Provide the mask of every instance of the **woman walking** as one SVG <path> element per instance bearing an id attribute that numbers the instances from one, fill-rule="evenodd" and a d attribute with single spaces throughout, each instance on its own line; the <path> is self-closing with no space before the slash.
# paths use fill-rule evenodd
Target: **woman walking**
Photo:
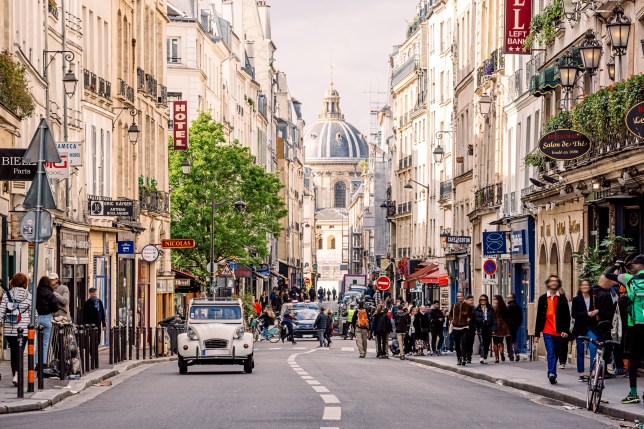
<path id="1" fill-rule="evenodd" d="M 46 276 L 42 276 L 38 283 L 36 301 L 36 309 L 38 313 L 38 321 L 39 325 L 43 326 L 43 363 L 45 366 L 48 362 L 48 353 L 52 328 L 53 316 L 59 309 L 59 305 L 49 278 Z M 36 354 L 36 359 L 39 357 Z"/>
<path id="2" fill-rule="evenodd" d="M 497 319 L 493 307 L 489 303 L 488 295 L 482 294 L 479 299 L 479 305 L 473 310 L 474 320 L 474 326 L 479 337 L 479 341 L 481 346 L 480 364 L 487 364 L 487 360 L 493 331 L 496 331 L 496 324 Z"/>
<path id="3" fill-rule="evenodd" d="M 415 354 L 417 356 L 424 356 L 425 342 L 425 338 L 426 334 L 423 333 L 423 327 L 426 323 L 423 323 L 424 315 L 420 313 L 417 307 L 414 307 L 412 311 L 412 321 L 410 329 L 412 340 L 414 344 Z"/>
<path id="4" fill-rule="evenodd" d="M 589 379 L 584 375 L 585 345 L 584 341 L 580 340 L 578 336 L 585 336 L 597 340 L 597 336 L 593 331 L 597 323 L 596 316 L 600 310 L 595 309 L 595 304 L 590 281 L 586 279 L 581 279 L 577 295 L 573 298 L 571 314 L 575 322 L 572 333 L 572 337 L 576 338 L 577 358 L 577 370 L 580 382 L 585 382 Z M 590 369 L 592 369 L 597 350 L 596 346 L 589 342 L 590 362 Z"/>
<path id="5" fill-rule="evenodd" d="M 507 306 L 504 301 L 503 297 L 500 295 L 495 295 L 493 299 L 493 307 L 496 314 L 496 328 L 492 333 L 494 353 L 495 355 L 495 362 L 499 364 L 499 356 L 503 362 L 505 361 L 504 344 L 506 337 L 510 336 L 509 321 L 509 311 Z"/>
<path id="6" fill-rule="evenodd" d="M 3 333 L 10 349 L 11 368 L 14 386 L 18 386 L 18 369 L 19 361 L 22 357 L 23 351 L 18 344 L 17 332 L 18 328 L 22 328 L 24 332 L 23 337 L 23 347 L 26 343 L 27 337 L 27 329 L 30 324 L 30 317 L 32 298 L 31 293 L 27 291 L 28 279 L 23 273 L 16 273 L 9 283 L 10 289 L 4 294 L 0 303 L 0 322 L 3 322 Z"/>

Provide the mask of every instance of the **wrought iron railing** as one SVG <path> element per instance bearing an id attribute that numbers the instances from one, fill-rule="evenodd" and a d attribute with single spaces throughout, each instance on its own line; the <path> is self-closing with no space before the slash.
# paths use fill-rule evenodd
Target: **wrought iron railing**
<path id="1" fill-rule="evenodd" d="M 139 202 L 141 210 L 146 210 L 151 212 L 164 213 L 169 213 L 169 193 L 157 190 L 151 190 L 144 188 L 139 188 Z"/>

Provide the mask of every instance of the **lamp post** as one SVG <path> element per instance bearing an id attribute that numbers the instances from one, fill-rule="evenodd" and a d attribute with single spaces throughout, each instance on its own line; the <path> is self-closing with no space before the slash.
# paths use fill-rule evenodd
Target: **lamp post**
<path id="1" fill-rule="evenodd" d="M 136 108 L 122 107 L 114 107 L 113 110 L 119 110 L 119 113 L 113 121 L 112 124 L 112 130 L 114 130 L 117 121 L 121 114 L 125 110 L 129 110 L 129 113 L 132 118 L 132 124 L 128 128 L 128 137 L 131 144 L 135 145 L 138 141 L 140 133 L 140 130 L 136 122 L 136 116 L 138 115 L 138 111 Z"/>
<path id="2" fill-rule="evenodd" d="M 71 67 L 71 64 L 75 58 L 74 52 L 69 50 L 43 50 L 43 79 L 46 85 L 45 94 L 46 98 L 45 103 L 47 120 L 49 119 L 50 111 L 49 83 L 48 70 L 54 58 L 59 54 L 63 56 L 65 61 L 69 62 L 69 67 L 63 78 L 63 82 L 65 93 L 70 99 L 75 93 L 78 80 L 75 75 Z M 64 113 L 66 116 L 66 111 Z"/>
<path id="3" fill-rule="evenodd" d="M 601 43 L 597 40 L 595 32 L 591 29 L 588 29 L 585 34 L 583 41 L 579 47 L 581 53 L 583 65 L 586 72 L 589 76 L 593 76 L 598 68 L 599 66 L 603 48 Z"/>
<path id="4" fill-rule="evenodd" d="M 622 57 L 626 52 L 627 47 L 630 34 L 631 24 L 630 18 L 624 16 L 624 10 L 622 6 L 618 5 L 613 9 L 613 15 L 610 23 L 606 24 L 610 36 L 612 49 L 618 58 L 618 82 L 622 82 Z"/>
<path id="5" fill-rule="evenodd" d="M 611 81 L 615 81 L 615 74 L 616 70 L 615 69 L 615 65 L 614 56 L 611 56 L 609 60 L 606 65 L 609 77 Z"/>
<path id="6" fill-rule="evenodd" d="M 492 104 L 492 98 L 490 95 L 486 94 L 482 94 L 479 98 L 479 103 L 480 113 L 487 119 L 490 113 Z"/>
<path id="7" fill-rule="evenodd" d="M 565 54 L 556 61 L 556 64 L 559 70 L 561 83 L 565 93 L 565 97 L 564 102 L 566 111 L 570 109 L 570 94 L 572 91 L 576 82 L 578 71 L 579 71 L 577 63 L 573 57 L 569 49 Z"/>

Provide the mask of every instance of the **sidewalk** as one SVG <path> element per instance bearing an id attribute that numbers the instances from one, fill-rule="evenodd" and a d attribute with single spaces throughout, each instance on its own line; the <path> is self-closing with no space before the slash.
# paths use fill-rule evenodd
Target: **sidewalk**
<path id="1" fill-rule="evenodd" d="M 101 349 L 99 353 L 99 369 L 83 374 L 79 380 L 60 380 L 56 378 L 44 378 L 44 390 L 37 390 L 37 378 L 35 385 L 35 392 L 27 393 L 27 360 L 24 361 L 25 369 L 25 387 L 24 398 L 17 398 L 17 388 L 13 386 L 9 360 L 0 362 L 0 414 L 12 413 L 41 410 L 53 405 L 90 387 L 103 380 L 108 379 L 144 364 L 173 361 L 177 357 L 164 357 L 142 360 L 126 360 L 114 365 L 109 364 L 108 349 Z"/>
<path id="2" fill-rule="evenodd" d="M 546 378 L 546 362 L 542 360 L 535 362 L 530 362 L 526 360 L 511 363 L 507 361 L 495 364 L 493 359 L 486 365 L 480 365 L 478 356 L 473 357 L 473 363 L 464 367 L 456 365 L 456 356 L 452 354 L 438 357 L 428 357 L 408 356 L 407 360 L 438 368 L 482 380 L 503 385 L 536 394 L 583 408 L 586 406 L 586 390 L 587 384 L 579 382 L 575 366 L 568 364 L 564 370 L 558 370 L 558 384 L 552 386 Z M 644 404 L 623 405 L 619 402 L 625 397 L 629 389 L 628 379 L 620 376 L 613 379 L 606 380 L 606 385 L 603 391 L 601 413 L 617 418 L 632 421 L 636 420 L 644 421 Z M 644 377 L 640 379 L 638 389 L 640 393 L 644 390 Z"/>

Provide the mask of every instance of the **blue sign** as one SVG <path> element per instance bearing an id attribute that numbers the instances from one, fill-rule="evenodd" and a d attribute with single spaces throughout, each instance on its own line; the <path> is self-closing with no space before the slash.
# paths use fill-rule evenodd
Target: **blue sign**
<path id="1" fill-rule="evenodd" d="M 484 272 L 488 275 L 493 275 L 495 274 L 497 269 L 497 265 L 495 261 L 490 259 L 485 261 L 483 266 Z"/>
<path id="2" fill-rule="evenodd" d="M 483 256 L 499 255 L 507 253 L 506 246 L 505 232 L 483 232 Z"/>
<path id="3" fill-rule="evenodd" d="M 511 232 L 511 244 L 512 254 L 525 254 L 525 230 L 516 230 Z"/>
<path id="4" fill-rule="evenodd" d="M 135 251 L 134 241 L 118 241 L 117 244 L 117 253 L 120 254 L 125 254 L 132 255 L 136 252 Z"/>
<path id="5" fill-rule="evenodd" d="M 239 267 L 238 263 L 234 261 L 232 261 L 228 263 L 229 267 L 229 268 L 233 270 L 237 270 Z"/>

